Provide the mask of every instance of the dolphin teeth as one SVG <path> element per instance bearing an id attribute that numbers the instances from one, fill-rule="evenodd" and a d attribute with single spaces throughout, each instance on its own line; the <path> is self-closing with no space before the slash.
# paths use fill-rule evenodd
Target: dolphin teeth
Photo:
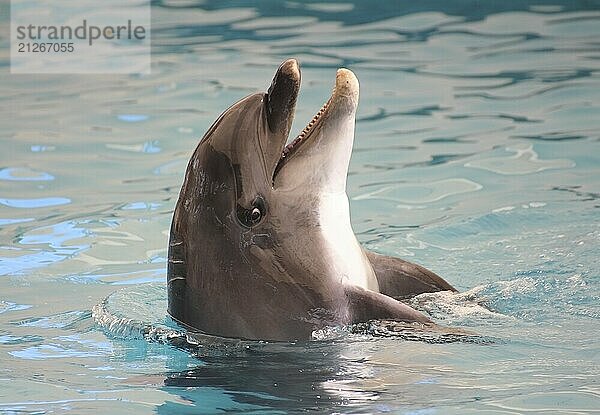
<path id="1" fill-rule="evenodd" d="M 301 142 L 308 134 L 316 123 L 325 112 L 328 107 L 332 99 L 328 100 L 314 116 L 308 124 L 304 128 L 300 133 L 290 144 L 286 145 L 282 151 L 281 158 L 285 158 L 295 146 Z"/>

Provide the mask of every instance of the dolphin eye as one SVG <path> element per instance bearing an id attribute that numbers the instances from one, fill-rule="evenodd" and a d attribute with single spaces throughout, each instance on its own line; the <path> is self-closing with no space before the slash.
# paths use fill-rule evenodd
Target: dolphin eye
<path id="1" fill-rule="evenodd" d="M 261 222 L 266 213 L 266 208 L 264 200 L 261 196 L 257 196 L 252 203 L 251 207 L 247 209 L 239 205 L 238 205 L 237 209 L 237 213 L 238 219 L 242 225 L 248 227 L 252 227 L 256 225 Z"/>
<path id="2" fill-rule="evenodd" d="M 256 222 L 258 222 L 262 216 L 262 213 L 259 208 L 255 207 L 254 207 L 251 212 L 250 217 L 251 221 Z"/>

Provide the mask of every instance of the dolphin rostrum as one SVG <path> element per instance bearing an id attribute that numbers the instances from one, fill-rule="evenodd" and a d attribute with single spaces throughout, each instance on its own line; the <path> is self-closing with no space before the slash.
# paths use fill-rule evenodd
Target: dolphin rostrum
<path id="1" fill-rule="evenodd" d="M 227 109 L 208 130 L 189 161 L 171 225 L 168 260 L 168 312 L 174 319 L 188 327 L 217 336 L 269 340 L 308 340 L 314 330 L 327 326 L 348 324 L 376 319 L 393 319 L 410 322 L 430 323 L 428 317 L 397 300 L 421 293 L 455 289 L 436 274 L 422 267 L 400 259 L 371 253 L 361 247 L 351 228 L 346 182 L 354 135 L 355 117 L 359 94 L 359 81 L 349 69 L 338 69 L 335 87 L 329 99 L 294 141 L 286 145 L 300 87 L 300 73 L 297 61 L 290 58 L 279 67 L 267 92 L 250 95 Z"/>

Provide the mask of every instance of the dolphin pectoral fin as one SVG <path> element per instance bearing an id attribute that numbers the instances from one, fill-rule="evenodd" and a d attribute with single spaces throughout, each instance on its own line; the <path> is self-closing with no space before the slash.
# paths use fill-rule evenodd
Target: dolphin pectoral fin
<path id="1" fill-rule="evenodd" d="M 442 278 L 433 272 L 421 266 L 398 258 L 377 254 L 364 249 L 365 252 L 372 266 L 378 280 L 380 292 L 394 298 L 405 298 L 427 292 L 448 291 L 457 291 L 455 288 Z"/>
<path id="2" fill-rule="evenodd" d="M 352 323 L 365 322 L 371 320 L 390 319 L 408 322 L 433 323 L 423 314 L 415 310 L 409 306 L 401 302 L 383 294 L 361 288 L 361 287 L 350 285 L 344 287 L 345 293 L 349 303 Z"/>

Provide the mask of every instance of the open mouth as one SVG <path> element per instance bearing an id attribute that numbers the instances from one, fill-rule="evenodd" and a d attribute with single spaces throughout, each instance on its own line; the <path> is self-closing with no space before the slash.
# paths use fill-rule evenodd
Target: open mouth
<path id="1" fill-rule="evenodd" d="M 283 146 L 273 173 L 273 181 L 283 167 L 299 150 L 310 142 L 322 139 L 318 138 L 311 139 L 322 124 L 332 117 L 353 115 L 358 101 L 358 93 L 359 87 L 357 78 L 350 70 L 342 68 L 337 70 L 334 87 L 330 97 L 297 136 L 288 144 Z M 296 60 L 287 60 L 280 68 L 269 92 L 275 94 L 268 101 L 286 103 L 284 111 L 288 132 L 294 115 L 295 105 L 300 83 L 300 75 Z M 284 88 L 277 87 L 279 83 L 283 84 L 284 79 L 291 79 L 288 85 L 293 85 L 284 92 Z M 275 107 L 271 107 L 273 112 Z"/>
<path id="2" fill-rule="evenodd" d="M 281 157 L 280 161 L 284 159 L 296 148 L 306 139 L 313 130 L 315 126 L 327 109 L 331 101 L 331 97 L 321 108 L 315 115 L 312 119 L 304 128 L 301 132 L 293 141 L 286 145 L 282 151 Z"/>
<path id="3" fill-rule="evenodd" d="M 288 144 L 283 147 L 279 161 L 276 166 L 273 177 L 275 177 L 279 171 L 290 157 L 302 144 L 308 140 L 308 138 L 324 115 L 331 102 L 333 94 L 329 99 L 314 116 L 311 120 L 297 136 Z"/>
<path id="4" fill-rule="evenodd" d="M 326 113 L 335 95 L 335 87 L 329 98 L 317 113 L 313 117 L 310 121 L 294 139 L 289 144 L 285 145 L 281 151 L 281 155 L 273 173 L 273 179 L 279 171 L 296 151 L 306 142 L 307 142 L 311 134 L 315 129 Z"/>

